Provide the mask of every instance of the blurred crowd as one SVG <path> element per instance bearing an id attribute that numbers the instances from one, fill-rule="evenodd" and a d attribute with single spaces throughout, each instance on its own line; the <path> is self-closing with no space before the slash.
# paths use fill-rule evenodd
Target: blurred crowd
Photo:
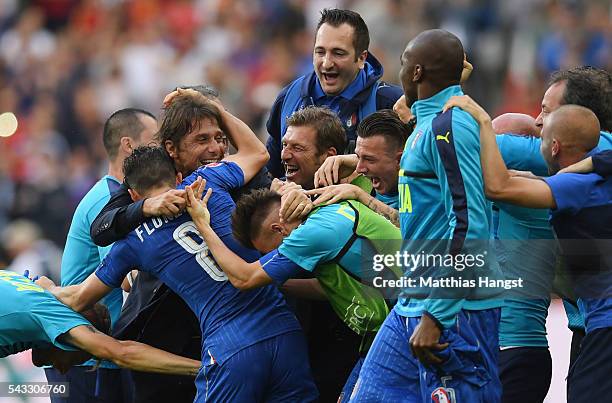
<path id="1" fill-rule="evenodd" d="M 372 41 L 370 49 L 385 66 L 385 81 L 398 83 L 399 57 L 408 40 L 424 29 L 440 27 L 459 35 L 476 70 L 465 89 L 488 110 L 498 113 L 513 111 L 536 115 L 549 73 L 555 70 L 583 64 L 612 69 L 612 7 L 610 1 L 490 0 L 170 0 L 1 0 L 0 5 L 0 112 L 13 111 L 20 121 L 16 135 L 0 139 L 0 268 L 10 265 L 16 272 L 28 268 L 58 279 L 60 255 L 73 211 L 80 199 L 106 170 L 105 155 L 101 139 L 103 121 L 115 110 L 128 106 L 142 107 L 159 116 L 162 96 L 177 86 L 209 83 L 218 88 L 225 105 L 265 138 L 265 116 L 279 90 L 293 78 L 310 70 L 312 45 L 319 11 L 325 7 L 349 8 L 359 12 L 368 25 Z"/>

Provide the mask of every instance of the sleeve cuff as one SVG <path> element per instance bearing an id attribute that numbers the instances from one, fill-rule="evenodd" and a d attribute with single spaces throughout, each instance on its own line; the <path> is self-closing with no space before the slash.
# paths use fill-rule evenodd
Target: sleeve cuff
<path id="1" fill-rule="evenodd" d="M 442 332 L 445 328 L 439 320 L 432 314 L 424 310 L 423 315 L 425 315 L 434 321 L 434 322 L 438 328 L 439 328 Z"/>

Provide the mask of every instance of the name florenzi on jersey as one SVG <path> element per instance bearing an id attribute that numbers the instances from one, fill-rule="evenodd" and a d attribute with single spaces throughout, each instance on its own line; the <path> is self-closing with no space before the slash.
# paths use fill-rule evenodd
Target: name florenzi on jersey
<path id="1" fill-rule="evenodd" d="M 134 230 L 141 242 L 144 242 L 143 234 L 151 235 L 156 229 L 161 227 L 164 224 L 175 219 L 177 217 L 169 217 L 171 218 L 163 217 L 153 217 L 149 220 L 140 225 Z"/>

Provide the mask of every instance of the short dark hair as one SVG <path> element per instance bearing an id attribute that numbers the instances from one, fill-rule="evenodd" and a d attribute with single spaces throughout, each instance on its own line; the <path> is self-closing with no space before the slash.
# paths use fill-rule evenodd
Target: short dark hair
<path id="1" fill-rule="evenodd" d="M 566 105 L 573 104 L 585 107 L 591 110 L 597 117 L 600 123 L 601 129 L 607 131 L 612 131 L 612 75 L 608 71 L 589 66 L 581 66 L 566 70 L 557 71 L 552 74 L 549 85 L 564 81 L 566 85 L 562 100 L 562 103 Z"/>
<path id="2" fill-rule="evenodd" d="M 164 109 L 164 114 L 157 138 L 159 142 L 163 147 L 167 140 L 171 140 L 175 147 L 179 148 L 182 140 L 187 134 L 198 128 L 203 119 L 210 119 L 214 121 L 222 128 L 222 125 L 220 112 L 215 105 L 209 102 L 204 98 L 198 98 L 188 95 L 182 95 L 176 97 L 169 106 Z"/>
<path id="3" fill-rule="evenodd" d="M 137 141 L 140 140 L 140 134 L 145 127 L 141 121 L 139 115 L 149 116 L 154 119 L 157 119 L 153 114 L 142 109 L 134 108 L 126 108 L 114 112 L 105 122 L 103 130 L 103 143 L 108 157 L 112 162 L 117 156 L 121 137 L 127 136 Z"/>
<path id="4" fill-rule="evenodd" d="M 247 248 L 255 249 L 252 240 L 258 236 L 261 230 L 262 224 L 269 212 L 271 207 L 276 203 L 280 203 L 282 197 L 277 193 L 268 189 L 255 189 L 241 197 L 235 207 L 232 217 L 232 226 L 234 238 Z"/>
<path id="5" fill-rule="evenodd" d="M 331 9 L 323 9 L 321 12 L 321 16 L 317 26 L 317 32 L 321 26 L 326 23 L 334 27 L 338 27 L 345 23 L 352 27 L 354 29 L 353 38 L 353 46 L 357 57 L 364 51 L 368 49 L 370 41 L 369 33 L 367 25 L 359 14 L 351 10 L 338 9 L 335 8 Z"/>
<path id="6" fill-rule="evenodd" d="M 201 84 L 203 85 L 185 86 L 180 86 L 176 88 L 179 89 L 177 88 L 186 89 L 191 89 L 196 91 L 203 95 L 207 98 L 217 98 L 219 97 L 219 93 L 217 89 L 210 85 L 206 84 Z"/>
<path id="7" fill-rule="evenodd" d="M 286 121 L 286 126 L 302 127 L 306 126 L 315 129 L 317 142 L 316 147 L 319 154 L 326 152 L 328 148 L 334 147 L 338 154 L 343 154 L 347 145 L 347 138 L 345 130 L 338 116 L 332 111 L 325 107 L 309 106 L 293 113 Z"/>
<path id="8" fill-rule="evenodd" d="M 357 128 L 357 135 L 362 138 L 366 138 L 378 135 L 383 136 L 388 145 L 394 150 L 403 149 L 406 142 L 411 133 L 407 125 L 401 121 L 397 113 L 389 109 L 384 109 L 375 112 L 364 118 L 359 124 Z"/>
<path id="9" fill-rule="evenodd" d="M 176 171 L 172 160 L 162 147 L 154 146 L 141 146 L 134 149 L 133 153 L 124 160 L 123 166 L 124 180 L 128 187 L 136 191 L 141 194 L 157 186 L 167 184 L 174 187 L 176 178 Z"/>

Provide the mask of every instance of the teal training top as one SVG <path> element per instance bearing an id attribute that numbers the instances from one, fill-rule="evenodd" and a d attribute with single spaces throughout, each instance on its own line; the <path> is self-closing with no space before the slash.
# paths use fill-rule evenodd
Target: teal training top
<path id="1" fill-rule="evenodd" d="M 60 336 L 75 327 L 82 325 L 91 325 L 83 317 L 60 302 L 52 295 L 25 277 L 12 271 L 0 270 L 0 357 L 4 357 L 24 351 L 35 347 L 48 348 L 54 345 L 64 350 L 77 351 L 78 349 L 61 341 Z"/>
<path id="2" fill-rule="evenodd" d="M 106 175 L 97 182 L 89 191 L 80 202 L 75 211 L 67 237 L 61 264 L 61 286 L 68 286 L 82 283 L 100 264 L 102 260 L 110 250 L 112 246 L 102 247 L 95 245 L 90 235 L 91 224 L 109 200 L 112 193 L 119 188 L 120 184 L 116 178 Z M 120 315 L 122 304 L 122 294 L 121 289 L 114 289 L 100 301 L 109 309 L 112 324 L 116 323 Z M 101 366 L 107 368 L 119 368 L 111 362 L 103 361 Z M 96 365 L 96 361 L 91 360 L 81 365 L 86 366 Z"/>
<path id="3" fill-rule="evenodd" d="M 465 250 L 478 239 L 484 245 L 490 237 L 488 206 L 485 196 L 480 159 L 480 133 L 478 124 L 469 114 L 456 107 L 441 115 L 442 107 L 450 97 L 463 94 L 460 85 L 446 88 L 428 99 L 416 101 L 411 109 L 418 123 L 406 145 L 401 159 L 398 189 L 400 201 L 399 215 L 403 240 L 449 240 L 452 248 L 459 248 L 463 254 L 474 254 L 472 250 Z M 481 310 L 500 306 L 501 301 L 492 299 L 498 292 L 479 287 L 464 291 L 471 295 L 462 294 L 456 299 L 427 298 L 423 299 L 410 298 L 409 294 L 399 299 L 395 309 L 401 315 L 411 317 L 421 316 L 425 312 L 437 319 L 440 325 L 447 327 L 453 324 L 460 309 Z M 494 273 L 500 276 L 500 270 L 493 253 L 489 253 L 481 274 Z M 418 271 L 410 273 L 405 270 L 407 277 Z M 406 251 L 413 254 L 418 251 Z"/>

